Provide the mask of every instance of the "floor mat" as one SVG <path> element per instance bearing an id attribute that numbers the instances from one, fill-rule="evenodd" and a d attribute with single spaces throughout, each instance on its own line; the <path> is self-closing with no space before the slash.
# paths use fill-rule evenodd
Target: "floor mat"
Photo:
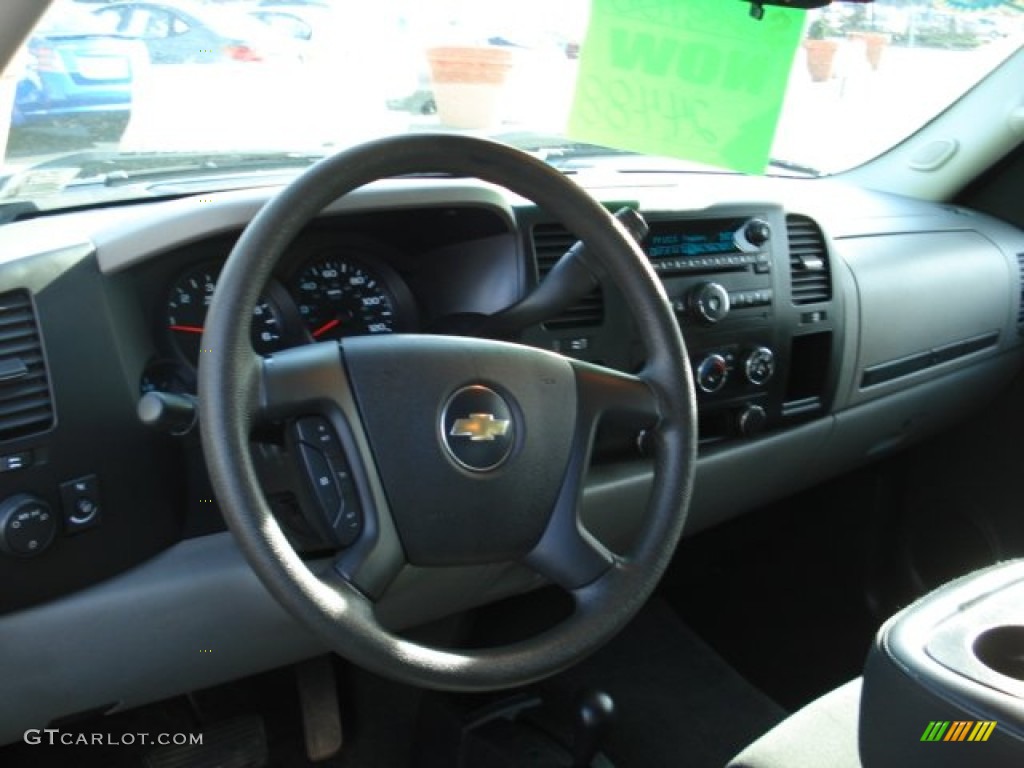
<path id="1" fill-rule="evenodd" d="M 861 674 L 866 657 L 882 617 L 872 610 L 868 595 L 870 576 L 882 560 L 873 549 L 876 542 L 886 541 L 888 520 L 893 513 L 889 476 L 875 468 L 866 468 L 683 540 L 658 590 L 680 617 L 745 678 L 792 712 Z"/>
<path id="2" fill-rule="evenodd" d="M 734 754 L 787 716 L 784 710 L 745 680 L 696 635 L 660 599 L 650 602 L 622 634 L 587 660 L 543 686 L 551 696 L 561 697 L 568 704 L 582 687 L 598 687 L 614 696 L 617 717 L 605 748 L 617 768 L 712 768 L 721 768 Z"/>

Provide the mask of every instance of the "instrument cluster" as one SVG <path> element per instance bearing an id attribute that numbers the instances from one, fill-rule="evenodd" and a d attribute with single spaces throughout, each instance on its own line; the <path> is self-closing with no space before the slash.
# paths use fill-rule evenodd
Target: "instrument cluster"
<path id="1" fill-rule="evenodd" d="M 269 280 L 248 319 L 253 350 L 262 355 L 304 344 L 359 335 L 417 331 L 417 308 L 405 280 L 388 264 L 384 254 L 368 245 L 334 244 L 305 248 L 282 259 L 282 268 Z M 197 367 L 206 318 L 224 259 L 207 259 L 181 269 L 166 288 L 157 319 L 161 348 L 169 354 L 152 362 L 145 371 L 141 387 L 143 392 L 155 390 L 194 393 Z"/>

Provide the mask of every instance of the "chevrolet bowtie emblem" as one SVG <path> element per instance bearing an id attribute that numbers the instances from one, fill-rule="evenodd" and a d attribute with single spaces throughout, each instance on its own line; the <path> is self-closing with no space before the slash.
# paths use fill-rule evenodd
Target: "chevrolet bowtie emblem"
<path id="1" fill-rule="evenodd" d="M 496 438 L 505 436 L 509 428 L 510 420 L 506 419 L 496 419 L 493 414 L 485 413 L 471 413 L 468 418 L 460 418 L 455 420 L 450 432 L 450 436 L 457 437 L 469 437 L 471 441 L 492 441 Z"/>
<path id="2" fill-rule="evenodd" d="M 510 457 L 515 446 L 518 426 L 513 411 L 505 397 L 494 390 L 481 384 L 473 384 L 459 389 L 447 401 L 442 411 L 438 436 L 449 458 L 462 468 L 474 472 L 489 472 L 498 468 Z"/>

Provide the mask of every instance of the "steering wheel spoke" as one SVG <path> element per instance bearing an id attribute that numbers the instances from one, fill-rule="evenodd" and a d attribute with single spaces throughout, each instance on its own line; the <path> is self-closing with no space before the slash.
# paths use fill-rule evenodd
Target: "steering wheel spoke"
<path id="1" fill-rule="evenodd" d="M 383 547 L 357 546 L 347 548 L 335 554 L 320 575 L 322 581 L 336 591 L 347 594 L 349 590 L 354 590 L 372 604 L 380 598 L 405 565 L 404 559 L 388 548 Z"/>
<path id="2" fill-rule="evenodd" d="M 577 390 L 580 406 L 578 419 L 583 428 L 592 429 L 601 418 L 612 419 L 621 424 L 646 429 L 654 425 L 660 417 L 660 407 L 650 382 L 642 376 L 623 373 L 609 368 L 574 360 L 572 364 L 577 382 Z"/>
<path id="3" fill-rule="evenodd" d="M 571 592 L 590 585 L 615 566 L 616 558 L 607 548 L 579 524 L 576 501 L 567 499 L 565 506 L 560 503 L 554 512 L 551 520 L 541 540 L 525 559 L 525 563 L 551 582 Z M 572 496 L 575 492 L 567 489 L 566 496 Z"/>
<path id="4" fill-rule="evenodd" d="M 322 410 L 327 407 L 337 407 L 344 412 L 354 405 L 351 390 L 342 360 L 340 345 L 336 342 L 322 342 L 316 344 L 284 350 L 264 359 L 258 372 L 259 377 L 257 411 L 254 415 L 257 419 L 275 420 L 298 413 Z"/>
<path id="5" fill-rule="evenodd" d="M 600 422 L 607 418 L 640 430 L 653 427 L 658 418 L 658 404 L 650 385 L 642 378 L 573 359 L 571 363 L 575 377 L 577 394 L 577 416 L 573 448 L 556 504 L 544 533 L 536 546 L 526 558 L 526 563 L 554 583 L 570 591 L 577 590 L 595 581 L 616 564 L 616 557 L 583 527 L 580 517 L 582 490 L 592 451 L 594 435 Z"/>

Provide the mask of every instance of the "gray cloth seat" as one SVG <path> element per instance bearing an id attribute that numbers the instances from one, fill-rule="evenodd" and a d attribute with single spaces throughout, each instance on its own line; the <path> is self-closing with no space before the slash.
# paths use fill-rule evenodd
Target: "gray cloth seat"
<path id="1" fill-rule="evenodd" d="M 796 712 L 748 746 L 728 763 L 728 768 L 861 768 L 858 750 L 858 726 L 862 678 L 857 678 L 817 699 Z"/>

